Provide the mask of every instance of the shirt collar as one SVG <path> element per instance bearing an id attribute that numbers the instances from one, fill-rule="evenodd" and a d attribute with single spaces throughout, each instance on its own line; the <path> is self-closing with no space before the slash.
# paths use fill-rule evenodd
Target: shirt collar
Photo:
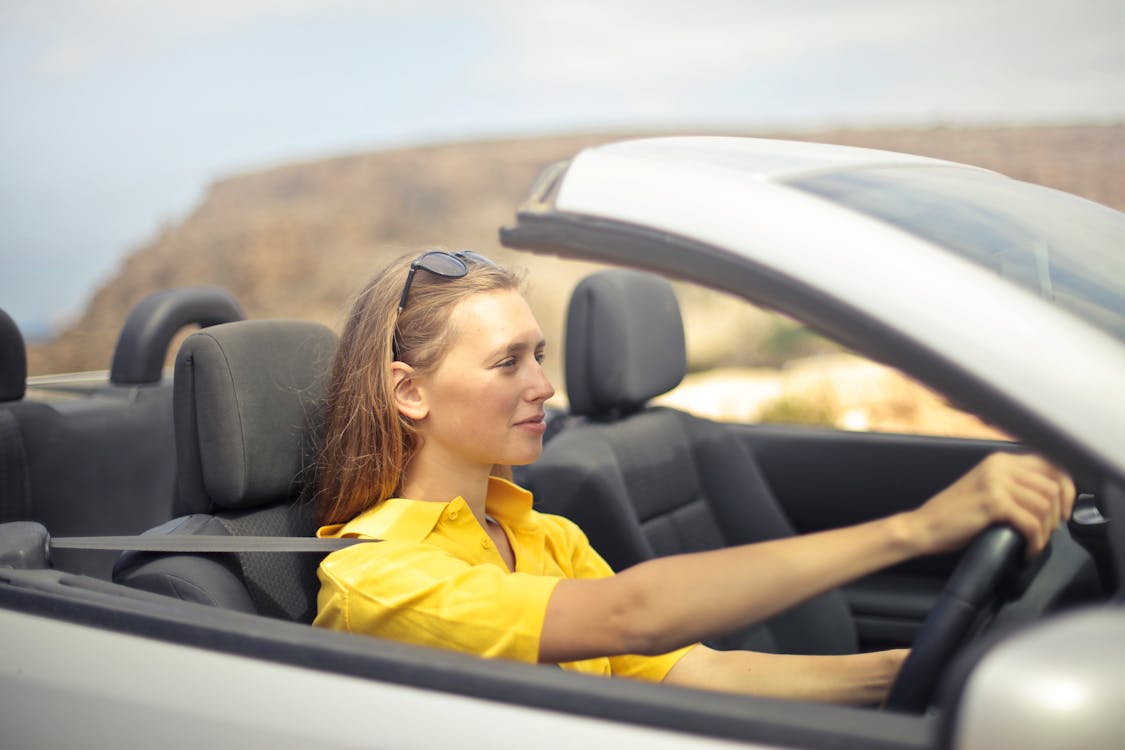
<path id="1" fill-rule="evenodd" d="M 446 510 L 458 504 L 468 509 L 465 500 L 459 496 L 448 503 L 400 498 L 391 498 L 368 510 L 346 523 L 320 527 L 317 537 L 361 537 L 419 542 L 432 532 Z M 486 507 L 490 515 L 513 526 L 521 526 L 530 521 L 532 497 L 530 492 L 500 477 L 490 477 Z"/>
<path id="2" fill-rule="evenodd" d="M 502 478 L 494 476 L 490 478 L 486 507 L 487 512 L 494 517 L 515 526 L 526 524 L 530 521 L 533 502 L 533 497 L 531 492 L 513 483 Z"/>

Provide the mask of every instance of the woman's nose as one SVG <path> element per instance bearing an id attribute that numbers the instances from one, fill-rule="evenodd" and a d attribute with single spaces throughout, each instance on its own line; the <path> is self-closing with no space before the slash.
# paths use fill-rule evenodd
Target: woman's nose
<path id="1" fill-rule="evenodd" d="M 549 399 L 554 395 L 555 391 L 542 366 L 538 365 L 533 376 L 534 380 L 531 384 L 529 390 L 529 400 L 534 401 L 545 401 Z"/>

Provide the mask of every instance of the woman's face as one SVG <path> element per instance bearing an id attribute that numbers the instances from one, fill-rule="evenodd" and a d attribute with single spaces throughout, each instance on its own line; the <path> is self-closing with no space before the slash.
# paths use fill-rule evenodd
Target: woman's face
<path id="1" fill-rule="evenodd" d="M 449 349 L 435 370 L 417 379 L 427 413 L 417 424 L 424 437 L 424 450 L 445 453 L 438 459 L 456 463 L 522 465 L 532 462 L 540 455 L 545 427 L 543 403 L 555 393 L 541 366 L 545 344 L 543 335 L 526 301 L 517 291 L 508 290 L 471 295 L 462 301 L 451 312 L 450 323 L 453 334 Z"/>

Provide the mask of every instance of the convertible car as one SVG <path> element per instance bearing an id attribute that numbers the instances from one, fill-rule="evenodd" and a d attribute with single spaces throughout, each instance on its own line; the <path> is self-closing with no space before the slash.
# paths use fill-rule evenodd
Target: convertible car
<path id="1" fill-rule="evenodd" d="M 544 172 L 499 239 L 509 248 L 607 264 L 577 286 L 568 311 L 565 348 L 567 406 L 553 414 L 541 459 L 517 472 L 543 510 L 573 517 L 617 570 L 649 558 L 842 526 L 913 507 L 994 450 L 1036 451 L 1067 468 L 1080 488 L 1074 515 L 1037 559 L 1026 562 L 1014 531 L 992 528 L 961 553 L 916 560 L 831 591 L 767 622 L 716 639 L 715 645 L 792 653 L 838 653 L 897 646 L 913 649 L 884 707 L 845 707 L 756 698 L 585 676 L 313 628 L 317 562 L 326 552 L 303 494 L 306 461 L 336 335 L 316 322 L 245 319 L 237 302 L 220 289 L 170 289 L 147 298 L 127 319 L 108 374 L 28 378 L 20 332 L 0 313 L 0 722 L 6 747 L 292 747 L 551 747 L 1030 748 L 1116 748 L 1125 743 L 1125 612 L 1118 603 L 1125 565 L 1125 217 L 1093 202 L 969 166 L 880 151 L 755 139 L 686 137 L 625 141 L 586 150 Z M 858 432 L 811 426 L 721 422 L 653 403 L 685 376 L 685 339 L 676 290 L 686 283 L 734 296 L 799 321 L 842 347 L 903 371 L 1003 432 L 1010 440 Z M 189 323 L 202 326 L 180 346 L 172 376 L 161 369 L 169 340 Z"/>

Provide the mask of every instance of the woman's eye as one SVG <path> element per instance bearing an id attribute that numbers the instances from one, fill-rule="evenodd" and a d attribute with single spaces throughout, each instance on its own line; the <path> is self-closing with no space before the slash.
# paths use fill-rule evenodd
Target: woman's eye
<path id="1" fill-rule="evenodd" d="M 515 358 L 508 358 L 498 363 L 498 367 L 508 369 L 515 367 L 517 363 Z"/>
<path id="2" fill-rule="evenodd" d="M 536 352 L 535 356 L 535 360 L 541 365 L 544 361 L 546 357 L 545 352 L 539 351 L 541 352 Z"/>

